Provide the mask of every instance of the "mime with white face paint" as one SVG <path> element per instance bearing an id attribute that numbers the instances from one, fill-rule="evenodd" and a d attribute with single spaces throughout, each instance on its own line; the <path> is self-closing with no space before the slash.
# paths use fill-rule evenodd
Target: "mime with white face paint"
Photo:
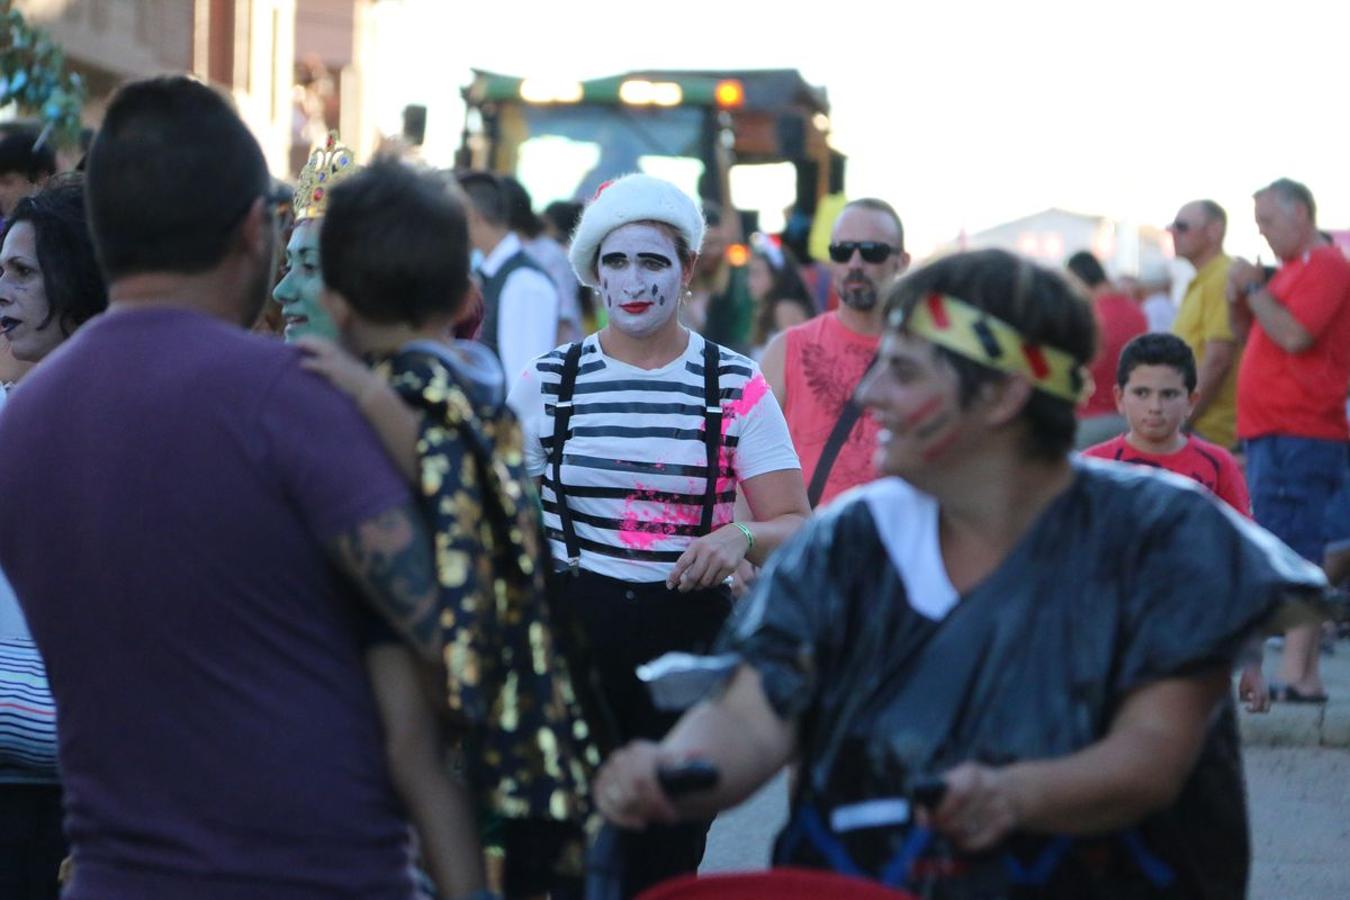
<path id="1" fill-rule="evenodd" d="M 667 181 L 635 173 L 605 185 L 586 207 L 573 240 L 570 257 L 581 281 L 596 290 L 610 320 L 606 328 L 580 342 L 560 347 L 529 364 L 508 399 L 523 423 L 527 469 L 540 480 L 547 535 L 562 587 L 558 602 L 588 636 L 589 665 L 598 678 L 598 705 L 608 723 L 607 750 L 633 739 L 663 736 L 676 717 L 656 710 L 633 669 L 669 651 L 708 649 L 730 611 L 729 575 L 745 560 L 758 565 L 799 527 L 809 513 L 801 471 L 777 403 L 754 362 L 686 330 L 677 316 L 705 229 L 695 201 Z M 696 869 L 702 855 L 707 822 L 624 835 L 626 892 Z M 734 522 L 736 492 L 744 493 L 753 518 Z"/>

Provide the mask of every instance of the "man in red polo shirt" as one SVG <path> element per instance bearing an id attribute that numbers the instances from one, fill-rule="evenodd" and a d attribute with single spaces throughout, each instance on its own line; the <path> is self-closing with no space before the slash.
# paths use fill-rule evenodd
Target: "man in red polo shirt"
<path id="1" fill-rule="evenodd" d="M 1268 281 L 1262 268 L 1238 258 L 1229 269 L 1228 292 L 1235 336 L 1248 336 L 1238 375 L 1237 431 L 1247 454 L 1247 474 L 1256 520 L 1309 560 L 1321 563 L 1331 531 L 1343 532 L 1350 523 L 1328 522 L 1329 502 L 1345 479 L 1350 455 L 1350 430 L 1347 426 L 1346 398 L 1350 377 L 1350 263 L 1338 249 L 1324 243 L 1316 229 L 1314 200 L 1306 185 L 1282 178 L 1254 193 L 1256 225 L 1282 264 Z M 1318 667 L 1318 628 L 1309 626 L 1291 630 L 1286 637 L 1280 682 L 1271 698 L 1293 702 L 1322 702 L 1326 699 Z"/>

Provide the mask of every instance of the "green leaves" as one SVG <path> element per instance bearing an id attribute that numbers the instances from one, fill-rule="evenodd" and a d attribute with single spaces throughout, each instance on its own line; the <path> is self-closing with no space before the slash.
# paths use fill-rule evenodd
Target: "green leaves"
<path id="1" fill-rule="evenodd" d="M 82 125 L 80 114 L 86 94 L 85 84 L 78 74 L 66 70 L 64 51 L 43 31 L 29 25 L 20 12 L 12 7 L 11 0 L 0 0 L 0 107 L 14 102 L 24 113 L 35 114 L 52 127 L 59 142 L 77 142 Z"/>

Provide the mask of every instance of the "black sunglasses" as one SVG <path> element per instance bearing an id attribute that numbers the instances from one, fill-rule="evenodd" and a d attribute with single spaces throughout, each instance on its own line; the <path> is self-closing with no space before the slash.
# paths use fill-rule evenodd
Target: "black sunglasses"
<path id="1" fill-rule="evenodd" d="M 1191 228 L 1190 223 L 1179 220 L 1172 222 L 1168 229 L 1179 234 L 1186 234 Z"/>
<path id="2" fill-rule="evenodd" d="M 850 241 L 829 244 L 828 250 L 831 260 L 837 263 L 846 263 L 851 260 L 855 251 L 860 252 L 862 258 L 865 262 L 873 264 L 881 263 L 888 259 L 892 253 L 900 253 L 899 248 L 880 242 L 872 241 L 863 241 L 859 242 Z"/>

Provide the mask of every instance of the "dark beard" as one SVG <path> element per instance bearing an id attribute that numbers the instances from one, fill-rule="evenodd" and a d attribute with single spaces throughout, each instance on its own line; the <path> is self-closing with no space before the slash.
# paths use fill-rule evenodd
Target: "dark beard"
<path id="1" fill-rule="evenodd" d="M 257 322 L 267 304 L 270 297 L 277 268 L 277 244 L 274 233 L 266 256 L 267 262 L 259 267 L 247 284 L 241 297 L 245 302 L 244 315 L 242 323 L 245 328 L 252 328 Z"/>
<path id="2" fill-rule="evenodd" d="M 272 269 L 259 267 L 257 272 L 247 285 L 241 299 L 245 300 L 244 314 L 242 324 L 246 328 L 251 328 L 256 324 L 266 305 L 270 292 L 272 277 Z"/>
<path id="3" fill-rule="evenodd" d="M 878 304 L 878 293 L 873 286 L 859 284 L 852 287 L 846 284 L 840 294 L 840 301 L 851 308 L 863 312 L 871 311 Z"/>

